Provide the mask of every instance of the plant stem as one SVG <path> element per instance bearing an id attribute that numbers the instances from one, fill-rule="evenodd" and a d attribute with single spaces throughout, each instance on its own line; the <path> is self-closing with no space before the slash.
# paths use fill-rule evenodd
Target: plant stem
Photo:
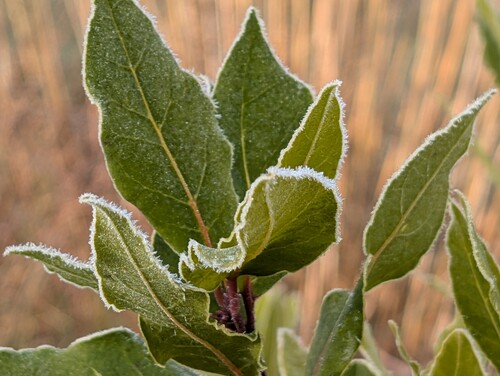
<path id="1" fill-rule="evenodd" d="M 240 297 L 238 292 L 237 283 L 237 278 L 230 278 L 226 280 L 226 286 L 227 288 L 226 295 L 228 299 L 228 308 L 231 315 L 232 321 L 235 326 L 237 332 L 244 333 L 245 331 L 245 326 L 242 319 L 240 309 Z"/>
<path id="2" fill-rule="evenodd" d="M 253 332 L 255 329 L 255 323 L 254 304 L 255 300 L 252 291 L 252 286 L 251 281 L 248 275 L 245 280 L 244 288 L 242 294 L 247 320 L 246 325 L 246 332 L 249 333 Z"/>

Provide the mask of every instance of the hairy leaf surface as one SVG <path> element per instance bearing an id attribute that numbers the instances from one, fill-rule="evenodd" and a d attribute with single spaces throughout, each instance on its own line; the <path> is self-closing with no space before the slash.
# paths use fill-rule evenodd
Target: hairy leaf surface
<path id="1" fill-rule="evenodd" d="M 303 376 L 305 373 L 305 368 L 308 351 L 302 343 L 301 340 L 292 329 L 286 328 L 279 328 L 277 335 L 278 348 L 277 353 L 279 372 L 279 376 Z"/>
<path id="2" fill-rule="evenodd" d="M 80 201 L 92 205 L 94 213 L 91 240 L 95 269 L 98 275 L 101 297 L 106 304 L 118 311 L 128 309 L 140 314 L 153 330 L 145 333 L 150 351 L 162 365 L 170 358 L 210 372 L 240 375 L 255 375 L 259 368 L 260 340 L 255 336 L 235 334 L 208 322 L 209 297 L 206 292 L 193 289 L 177 280 L 154 256 L 153 252 L 144 235 L 135 227 L 128 214 L 101 199 L 91 195 L 83 195 Z M 161 341 L 157 341 L 155 336 L 161 333 Z"/>
<path id="3" fill-rule="evenodd" d="M 91 264 L 84 262 L 58 250 L 41 245 L 37 245 L 30 243 L 25 245 L 8 247 L 4 252 L 4 256 L 11 254 L 15 254 L 22 255 L 26 257 L 41 261 L 48 272 L 57 274 L 63 280 L 80 287 L 87 287 L 98 291 L 98 283 Z"/>
<path id="4" fill-rule="evenodd" d="M 341 375 L 355 354 L 360 344 L 362 338 L 364 317 L 363 308 L 363 280 L 361 277 L 353 291 L 335 289 L 329 292 L 323 299 L 319 320 L 312 340 L 306 367 L 306 375 L 310 376 L 315 375 Z"/>
<path id="5" fill-rule="evenodd" d="M 278 168 L 269 169 L 267 173 L 255 181 L 239 209 L 235 233 L 239 245 L 246 251 L 246 258 L 241 273 L 260 276 L 269 275 L 285 270 L 290 272 L 298 270 L 316 259 L 333 243 L 339 240 L 338 218 L 340 210 L 340 201 L 334 181 L 326 178 L 321 174 L 306 167 L 301 167 L 295 170 Z"/>
<path id="6" fill-rule="evenodd" d="M 100 112 L 100 138 L 109 172 L 117 188 L 124 197 L 139 208 L 170 247 L 179 253 L 184 251 L 190 239 L 195 239 L 209 246 L 220 238 L 229 234 L 233 226 L 233 216 L 238 201 L 231 180 L 231 146 L 218 127 L 215 115 L 215 107 L 196 78 L 179 67 L 175 59 L 158 34 L 152 22 L 133 0 L 94 0 L 92 15 L 87 32 L 84 62 L 85 84 L 91 100 L 98 105 Z"/>
<path id="7" fill-rule="evenodd" d="M 44 376 L 65 376 L 69 375 L 90 376 L 104 375 L 109 376 L 137 375 L 152 376 L 195 376 L 199 373 L 182 366 L 170 360 L 164 368 L 157 365 L 149 355 L 142 339 L 130 330 L 122 328 L 116 328 L 93 334 L 76 340 L 65 349 L 60 349 L 45 345 L 37 348 L 17 351 L 7 348 L 0 348 L 0 367 L 2 375 L 17 376 L 35 375 Z"/>
<path id="8" fill-rule="evenodd" d="M 364 251 L 369 256 L 365 273 L 367 291 L 383 282 L 403 276 L 415 268 L 423 254 L 431 247 L 442 225 L 448 196 L 450 171 L 467 150 L 471 139 L 474 121 L 478 112 L 495 91 L 489 91 L 475 101 L 463 112 L 450 122 L 448 126 L 430 136 L 424 144 L 407 160 L 402 168 L 394 174 L 384 189 L 376 205 L 372 216 L 364 232 Z"/>
<path id="9" fill-rule="evenodd" d="M 278 163 L 278 167 L 288 167 L 293 168 L 301 166 L 306 166 L 323 173 L 328 178 L 335 179 L 338 174 L 338 168 L 345 155 L 347 147 L 347 135 L 343 121 L 343 109 L 344 105 L 339 93 L 340 81 L 335 81 L 325 86 L 309 109 L 300 126 L 295 132 L 287 148 L 282 150 Z"/>
<path id="10" fill-rule="evenodd" d="M 480 362 L 472 345 L 468 337 L 467 332 L 461 329 L 456 329 L 446 338 L 434 361 L 430 374 L 432 376 L 466 375 L 469 376 L 480 376 L 484 375 Z"/>
<path id="11" fill-rule="evenodd" d="M 275 165 L 281 150 L 286 146 L 313 99 L 311 92 L 303 83 L 287 72 L 270 49 L 263 32 L 260 19 L 253 7 L 248 13 L 243 29 L 229 53 L 219 74 L 214 90 L 214 98 L 218 104 L 218 111 L 221 116 L 220 125 L 231 142 L 234 146 L 234 155 L 233 178 L 237 193 L 242 199 L 252 182 L 271 166 Z"/>
<path id="12" fill-rule="evenodd" d="M 229 248 L 215 248 L 207 247 L 191 239 L 188 245 L 188 252 L 182 254 L 179 269 L 181 275 L 185 280 L 194 285 L 209 291 L 213 290 L 224 280 L 228 273 L 235 270 L 241 266 L 245 258 L 245 254 L 241 247 L 237 245 Z"/>
<path id="13" fill-rule="evenodd" d="M 457 202 L 451 202 L 452 221 L 447 233 L 447 247 L 450 255 L 449 268 L 456 305 L 462 316 L 465 325 L 481 348 L 499 371 L 500 369 L 500 315 L 498 296 L 500 289 L 500 281 L 498 267 L 474 229 L 469 210 L 462 195 L 461 208 Z"/>

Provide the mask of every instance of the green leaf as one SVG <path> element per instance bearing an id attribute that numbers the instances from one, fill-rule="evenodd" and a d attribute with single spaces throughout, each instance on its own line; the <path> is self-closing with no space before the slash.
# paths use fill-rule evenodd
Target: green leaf
<path id="1" fill-rule="evenodd" d="M 435 359 L 430 374 L 434 376 L 464 375 L 471 376 L 481 376 L 485 374 L 483 371 L 474 347 L 469 339 L 466 331 L 461 329 L 455 330 L 447 337 Z"/>
<path id="2" fill-rule="evenodd" d="M 28 244 L 8 247 L 4 252 L 4 256 L 11 254 L 16 254 L 41 261 L 48 273 L 55 273 L 63 280 L 79 287 L 87 287 L 98 291 L 97 280 L 92 265 L 72 257 L 69 254 L 63 253 L 55 249 L 41 245 L 36 245 L 32 243 Z"/>
<path id="3" fill-rule="evenodd" d="M 188 365 L 193 368 L 224 375 L 235 375 L 256 376 L 258 372 L 264 368 L 260 361 L 261 345 L 260 340 L 257 340 L 249 346 L 248 341 L 249 336 L 227 333 L 226 338 L 219 334 L 214 335 L 213 325 L 209 324 L 212 328 L 206 327 L 203 331 L 211 340 L 215 347 L 227 355 L 236 367 L 230 368 L 221 361 L 217 362 L 213 355 L 195 341 L 190 341 L 183 336 L 179 331 L 174 330 L 170 327 L 156 324 L 141 316 L 140 321 L 140 328 L 142 333 L 146 340 L 150 352 L 158 363 L 163 364 L 170 359 L 174 359 L 180 363 Z M 192 304 L 187 302 L 184 304 Z"/>
<path id="4" fill-rule="evenodd" d="M 178 268 L 180 258 L 178 253 L 175 252 L 161 237 L 156 231 L 152 237 L 154 242 L 152 244 L 155 255 L 161 260 L 162 264 L 166 266 L 171 272 L 176 273 Z"/>
<path id="5" fill-rule="evenodd" d="M 275 165 L 281 150 L 286 146 L 313 99 L 311 92 L 302 82 L 288 73 L 271 50 L 264 35 L 260 20 L 255 9 L 250 8 L 243 29 L 229 53 L 219 73 L 214 90 L 214 98 L 218 104 L 218 111 L 221 116 L 220 125 L 231 142 L 234 146 L 233 178 L 237 193 L 242 198 L 252 182 L 271 166 Z"/>
<path id="6" fill-rule="evenodd" d="M 128 214 L 103 200 L 87 193 L 79 200 L 92 206 L 94 212 L 92 225 L 91 244 L 95 267 L 98 277 L 100 294 L 106 305 L 118 311 L 126 309 L 131 310 L 141 315 L 151 328 L 156 328 L 150 333 L 145 333 L 149 349 L 158 362 L 162 364 L 171 359 L 211 372 L 241 375 L 253 375 L 258 372 L 259 367 L 260 341 L 256 335 L 250 336 L 233 333 L 208 321 L 209 296 L 206 292 L 192 289 L 174 278 L 155 256 L 143 233 L 136 228 Z M 161 334 L 160 341 L 153 337 Z"/>
<path id="7" fill-rule="evenodd" d="M 278 282 L 284 277 L 288 274 L 285 270 L 268 276 L 257 277 L 253 276 L 251 277 L 252 291 L 255 297 L 260 297 L 268 291 Z M 244 276 L 239 279 L 246 278 Z"/>
<path id="8" fill-rule="evenodd" d="M 321 174 L 306 167 L 301 167 L 294 170 L 278 168 L 272 168 L 253 183 L 238 211 L 235 232 L 238 243 L 246 252 L 246 258 L 241 273 L 260 276 L 271 275 L 285 270 L 291 272 L 298 270 L 316 259 L 333 243 L 339 241 L 339 218 L 341 201 L 334 181 L 326 178 Z"/>
<path id="9" fill-rule="evenodd" d="M 280 328 L 278 331 L 277 342 L 278 340 L 278 349 L 277 353 L 279 372 L 279 376 L 303 376 L 305 373 L 305 368 L 308 352 L 306 348 L 302 343 L 301 339 L 297 336 L 293 330 L 288 328 Z"/>
<path id="10" fill-rule="evenodd" d="M 345 155 L 347 147 L 347 134 L 343 121 L 343 112 L 344 104 L 339 93 L 340 81 L 335 81 L 325 86 L 309 109 L 300 126 L 295 132 L 287 148 L 282 151 L 278 163 L 278 167 L 292 167 L 306 166 L 322 173 L 331 179 L 335 179 L 338 174 L 338 168 Z"/>
<path id="11" fill-rule="evenodd" d="M 492 69 L 496 77 L 496 81 L 497 85 L 500 85 L 500 13 L 497 13 L 489 0 L 478 0 L 476 1 L 478 16 L 478 20 L 485 44 L 484 58 L 486 62 Z"/>
<path id="12" fill-rule="evenodd" d="M 419 363 L 413 359 L 411 357 L 406 350 L 402 341 L 399 328 L 396 322 L 389 320 L 388 324 L 395 338 L 396 346 L 401 357 L 408 365 L 410 368 L 413 376 L 419 376 L 421 373 L 421 367 Z"/>
<path id="13" fill-rule="evenodd" d="M 241 266 L 245 258 L 245 254 L 241 247 L 237 245 L 232 247 L 219 249 L 207 247 L 191 239 L 188 245 L 188 252 L 181 254 L 181 261 L 179 271 L 184 280 L 198 287 L 208 291 L 214 290 L 225 278 L 229 272 L 236 270 Z"/>
<path id="14" fill-rule="evenodd" d="M 372 216 L 364 232 L 364 250 L 369 257 L 366 264 L 365 274 L 367 291 L 383 282 L 401 277 L 415 268 L 423 254 L 431 247 L 442 225 L 448 196 L 450 171 L 467 150 L 471 139 L 475 117 L 484 104 L 490 99 L 495 91 L 489 91 L 480 97 L 446 127 L 430 136 L 424 144 L 408 158 L 403 167 L 393 175 L 385 187 L 376 205 Z"/>
<path id="15" fill-rule="evenodd" d="M 342 376 L 375 376 L 379 375 L 377 370 L 372 364 L 367 361 L 363 359 L 353 359 L 349 364 L 342 374 Z"/>
<path id="16" fill-rule="evenodd" d="M 363 310 L 363 278 L 360 279 L 352 292 L 346 290 L 336 289 L 332 290 L 324 297 L 321 309 L 320 316 L 311 345 L 306 368 L 306 375 L 341 375 L 355 354 L 362 339 L 364 315 Z"/>
<path id="17" fill-rule="evenodd" d="M 85 83 L 90 99 L 99 106 L 100 114 L 100 138 L 109 172 L 117 188 L 123 196 L 141 210 L 168 245 L 178 253 L 184 251 L 190 239 L 195 239 L 209 246 L 231 232 L 237 201 L 231 178 L 231 147 L 217 124 L 214 104 L 204 91 L 198 79 L 180 68 L 174 57 L 159 36 L 151 20 L 133 0 L 95 0 L 87 34 L 84 62 Z"/>
<path id="18" fill-rule="evenodd" d="M 107 376 L 117 376 L 137 374 L 155 376 L 196 376 L 198 373 L 172 361 L 168 362 L 164 368 L 156 365 L 149 355 L 141 338 L 130 330 L 123 328 L 114 328 L 87 336 L 76 340 L 65 349 L 60 349 L 45 345 L 34 349 L 25 349 L 18 351 L 7 348 L 0 348 L 0 367 L 2 375 L 17 376 L 35 375 L 40 376 L 65 376 L 69 375 L 90 376 L 102 375 Z"/>
<path id="19" fill-rule="evenodd" d="M 500 314 L 498 296 L 500 288 L 498 274 L 498 268 L 474 229 L 470 212 L 462 195 L 461 204 L 451 201 L 451 208 L 452 220 L 447 235 L 447 246 L 449 254 L 449 269 L 456 305 L 462 316 L 466 327 L 482 349 L 498 370 L 500 369 Z"/>

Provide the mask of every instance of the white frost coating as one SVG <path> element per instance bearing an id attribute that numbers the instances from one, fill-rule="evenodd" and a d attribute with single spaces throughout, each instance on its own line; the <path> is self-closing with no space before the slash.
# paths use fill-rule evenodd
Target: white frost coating
<path id="1" fill-rule="evenodd" d="M 260 29 L 262 36 L 268 47 L 273 57 L 276 61 L 286 73 L 297 81 L 305 87 L 314 95 L 314 89 L 307 83 L 301 80 L 298 76 L 291 72 L 288 67 L 284 65 L 272 47 L 267 36 L 265 25 L 260 15 L 260 12 L 254 6 L 250 6 L 247 11 L 239 32 L 228 51 L 220 67 L 216 77 L 215 83 L 213 90 L 214 91 L 218 81 L 219 81 L 219 77 L 225 66 L 229 58 L 232 54 L 233 49 L 240 40 L 245 32 L 245 28 L 250 17 L 252 13 L 255 13 Z"/>
<path id="2" fill-rule="evenodd" d="M 124 219 L 135 235 L 139 237 L 150 259 L 158 268 L 168 279 L 171 282 L 183 290 L 186 285 L 180 282 L 178 278 L 169 272 L 168 268 L 164 266 L 155 255 L 153 249 L 148 240 L 147 236 L 134 222 L 131 218 L 131 214 L 124 209 L 93 194 L 85 193 L 79 197 L 79 202 L 91 205 L 93 209 L 93 218 L 90 233 L 90 239 L 89 243 L 91 248 L 92 254 L 91 260 L 93 261 L 95 269 L 95 261 L 97 257 L 97 252 L 92 240 L 95 236 L 97 213 L 97 208 L 100 208 L 105 214 L 107 210 L 118 215 Z M 119 312 L 123 311 L 108 301 L 104 295 L 103 290 L 103 280 L 99 273 L 95 273 L 98 283 L 100 296 L 107 308 L 111 308 L 116 311 Z M 108 221 L 112 221 L 107 215 Z"/>
<path id="3" fill-rule="evenodd" d="M 245 257 L 245 252 L 238 246 L 231 247 L 220 249 L 211 248 L 203 245 L 192 239 L 189 240 L 188 247 L 188 251 L 191 256 L 194 252 L 202 267 L 211 269 L 218 273 L 227 273 L 235 270 L 243 264 Z M 206 257 L 202 250 L 204 249 L 213 251 L 210 257 Z M 236 259 L 232 258 L 236 255 Z M 232 251 L 236 249 L 236 252 Z"/>
<path id="4" fill-rule="evenodd" d="M 304 179 L 311 180 L 318 182 L 327 190 L 331 191 L 334 195 L 337 205 L 337 209 L 335 217 L 336 224 L 335 235 L 336 243 L 340 243 L 341 239 L 340 228 L 340 218 L 342 211 L 342 205 L 343 201 L 337 186 L 336 181 L 327 177 L 322 173 L 305 166 L 301 166 L 296 168 L 292 168 L 272 167 L 268 168 L 267 173 L 260 176 L 254 181 L 248 190 L 244 199 L 240 204 L 236 212 L 234 232 L 238 243 L 246 256 L 247 251 L 241 238 L 241 230 L 246 226 L 246 218 L 251 207 L 255 190 L 261 182 L 271 181 L 274 177 L 278 177 L 292 180 L 295 179 L 300 180 Z M 239 211 L 242 214 L 238 218 Z"/>
<path id="5" fill-rule="evenodd" d="M 340 110 L 340 115 L 339 122 L 342 138 L 342 149 L 334 179 L 337 180 L 341 177 L 341 169 L 343 165 L 348 148 L 348 133 L 344 122 L 345 116 L 345 103 L 340 95 L 340 88 L 343 82 L 339 79 L 332 81 L 323 87 L 321 91 L 316 97 L 313 103 L 309 107 L 302 119 L 299 127 L 295 131 L 287 146 L 281 150 L 277 165 L 281 165 L 284 156 L 292 147 L 297 137 L 304 131 L 307 120 L 311 113 L 318 103 L 325 91 L 334 86 L 334 95 L 339 104 Z"/>
<path id="6" fill-rule="evenodd" d="M 369 254 L 365 248 L 367 232 L 373 225 L 374 215 L 378 210 L 385 198 L 386 193 L 389 187 L 396 178 L 404 171 L 405 171 L 409 163 L 413 160 L 439 137 L 453 128 L 457 127 L 463 117 L 472 115 L 480 109 L 493 95 L 497 93 L 497 89 L 490 89 L 469 105 L 466 109 L 451 120 L 447 126 L 427 136 L 423 143 L 406 159 L 404 163 L 385 183 L 378 200 L 371 213 L 371 217 L 364 230 L 363 235 L 363 247 L 365 254 Z M 467 153 L 467 152 L 459 158 L 456 163 L 462 159 Z M 435 234 L 437 238 L 439 233 Z M 471 125 L 474 129 L 474 124 Z"/>
<path id="7" fill-rule="evenodd" d="M 69 254 L 60 251 L 54 248 L 46 246 L 42 244 L 26 243 L 26 244 L 7 247 L 4 252 L 4 257 L 12 253 L 17 254 L 22 254 L 26 252 L 35 252 L 44 254 L 51 258 L 59 258 L 66 263 L 71 266 L 77 269 L 84 270 L 92 270 L 91 265 Z M 26 256 L 24 257 L 30 258 L 30 256 Z"/>

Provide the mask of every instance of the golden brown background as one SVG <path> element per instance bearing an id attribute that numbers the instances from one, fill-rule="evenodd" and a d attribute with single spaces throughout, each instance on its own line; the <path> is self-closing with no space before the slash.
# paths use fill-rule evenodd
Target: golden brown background
<path id="1" fill-rule="evenodd" d="M 341 93 L 346 103 L 346 122 L 349 134 L 350 149 L 342 172 L 341 189 L 344 197 L 343 242 L 305 270 L 287 280 L 288 286 L 299 290 L 302 296 L 300 332 L 307 343 L 314 327 L 322 295 L 333 287 L 350 288 L 357 277 L 363 256 L 361 242 L 363 228 L 385 181 L 428 134 L 442 126 L 482 92 L 494 85 L 494 78 L 483 62 L 483 46 L 475 19 L 474 0 L 262 0 L 258 1 L 226 0 L 143 0 L 142 4 L 156 16 L 160 30 L 185 67 L 214 79 L 218 68 L 238 31 L 248 6 L 252 4 L 259 8 L 267 26 L 269 38 L 279 57 L 292 71 L 319 91 L 323 84 L 337 78 L 343 81 Z M 86 99 L 81 83 L 81 55 L 84 29 L 89 11 L 88 0 L 0 0 L 0 248 L 29 241 L 48 244 L 84 258 L 88 257 L 89 208 L 78 204 L 77 197 L 84 192 L 92 192 L 124 205 L 111 185 L 98 144 L 96 108 Z M 0 346 L 29 347 L 44 343 L 66 347 L 73 339 L 97 330 L 119 325 L 135 326 L 134 315 L 108 313 L 94 293 L 69 286 L 46 274 L 40 265 L 17 256 L 0 259 Z M 367 317 L 375 326 L 375 334 L 387 354 L 394 354 L 394 341 L 385 322 L 391 318 L 401 324 L 404 342 L 412 355 L 426 363 L 432 354 L 432 344 L 453 316 L 453 303 L 447 295 L 446 254 L 441 245 L 427 254 L 411 277 L 378 288 L 367 296 Z M 453 175 L 454 186 L 463 189 L 470 199 L 477 227 L 498 259 L 500 253 L 500 98 L 498 94 L 478 116 L 475 146 Z"/>

